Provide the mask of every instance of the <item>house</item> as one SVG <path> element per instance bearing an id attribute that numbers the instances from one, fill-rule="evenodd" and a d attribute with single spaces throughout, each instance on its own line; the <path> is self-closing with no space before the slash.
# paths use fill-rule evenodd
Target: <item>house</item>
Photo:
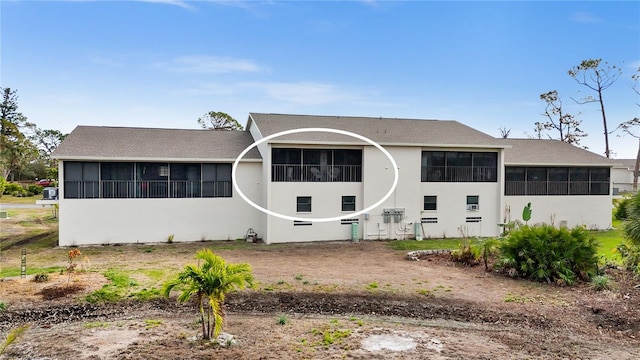
<path id="1" fill-rule="evenodd" d="M 616 159 L 615 161 L 616 163 L 612 169 L 611 180 L 613 184 L 613 195 L 617 195 L 621 193 L 629 192 L 633 192 L 633 182 L 634 172 L 636 165 L 636 159 Z"/>
<path id="2" fill-rule="evenodd" d="M 608 228 L 611 224 L 611 160 L 559 141 L 522 139 L 497 139 L 455 121 L 250 113 L 246 131 L 219 131 L 78 126 L 53 154 L 60 162 L 60 245 L 164 242 L 171 236 L 176 241 L 221 240 L 244 238 L 250 228 L 267 243 L 337 240 L 360 240 L 481 236 L 497 236 L 501 231 L 500 223 L 520 218 L 522 207 L 532 202 L 533 222 L 552 222 L 558 225 L 585 225 L 591 228 Z M 303 131 L 279 136 L 282 131 L 310 128 L 335 129 L 348 133 Z M 382 146 L 391 159 L 373 144 L 347 134 L 356 134 Z M 231 168 L 237 158 L 236 188 L 232 185 Z M 240 192 L 252 203 L 275 213 L 269 216 L 243 199 Z M 247 155 L 237 159 L 245 149 Z"/>

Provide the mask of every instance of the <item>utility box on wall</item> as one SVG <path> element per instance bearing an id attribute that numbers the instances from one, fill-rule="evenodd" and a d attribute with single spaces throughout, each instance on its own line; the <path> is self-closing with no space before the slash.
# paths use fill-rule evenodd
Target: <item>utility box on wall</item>
<path id="1" fill-rule="evenodd" d="M 359 241 L 359 235 L 358 222 L 352 222 L 351 225 L 351 237 L 352 241 L 357 242 Z"/>

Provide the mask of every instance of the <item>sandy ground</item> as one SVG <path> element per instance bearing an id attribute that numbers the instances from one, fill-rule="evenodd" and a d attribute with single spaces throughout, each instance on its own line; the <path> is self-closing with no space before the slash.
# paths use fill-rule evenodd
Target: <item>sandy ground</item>
<path id="1" fill-rule="evenodd" d="M 29 323 L 29 328 L 0 358 L 5 359 L 156 359 L 179 358 L 208 359 L 329 359 L 333 358 L 384 359 L 640 359 L 640 290 L 635 287 L 639 282 L 623 271 L 610 270 L 619 285 L 615 291 L 594 292 L 586 285 L 563 287 L 511 279 L 501 274 L 487 273 L 480 267 L 456 267 L 443 256 L 434 256 L 430 261 L 406 261 L 405 253 L 392 250 L 383 242 L 303 244 L 277 247 L 257 245 L 248 249 L 227 250 L 213 243 L 165 245 L 148 252 L 137 246 L 80 249 L 91 259 L 90 271 L 75 275 L 71 282 L 79 287 L 77 292 L 52 300 L 43 300 L 43 289 L 66 287 L 67 276 L 53 276 L 48 283 L 36 283 L 23 278 L 0 282 L 0 299 L 10 306 L 0 314 L 0 331 L 5 331 Z M 192 259 L 195 249 L 210 245 L 229 262 L 249 262 L 259 283 L 258 289 L 229 295 L 225 331 L 235 336 L 237 343 L 226 347 L 199 340 L 195 309 L 187 305 L 177 307 L 173 300 L 149 303 L 104 304 L 94 308 L 76 307 L 85 295 L 107 283 L 100 271 L 109 268 L 137 269 L 156 267 L 177 270 Z M 41 258 L 56 259 L 67 250 L 58 249 L 41 253 Z M 278 325 L 277 318 L 285 315 L 286 325 Z M 3 257 L 3 267 L 16 260 Z"/>

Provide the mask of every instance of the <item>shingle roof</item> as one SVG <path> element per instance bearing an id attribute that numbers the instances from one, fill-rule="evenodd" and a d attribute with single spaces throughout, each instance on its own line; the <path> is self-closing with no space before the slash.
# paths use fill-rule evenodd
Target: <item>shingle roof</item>
<path id="1" fill-rule="evenodd" d="M 329 128 L 349 131 L 363 136 L 384 145 L 414 145 L 480 147 L 503 147 L 502 143 L 495 138 L 458 122 L 449 120 L 428 120 L 362 117 L 326 116 L 279 114 L 249 113 L 249 123 L 254 122 L 263 136 L 266 136 L 287 130 L 301 128 Z M 316 142 L 333 142 L 362 143 L 354 138 L 332 133 L 297 133 L 276 138 L 280 141 L 286 141 L 290 140 Z"/>
<path id="2" fill-rule="evenodd" d="M 597 165 L 611 166 L 618 162 L 586 150 L 558 140 L 538 139 L 498 139 L 503 143 L 512 147 L 505 149 L 505 164 L 510 165 L 580 165 L 584 166 Z"/>
<path id="3" fill-rule="evenodd" d="M 615 159 L 614 161 L 618 163 L 620 165 L 614 167 L 618 168 L 626 168 L 630 170 L 631 170 L 635 169 L 636 159 Z"/>
<path id="4" fill-rule="evenodd" d="M 59 159 L 131 159 L 142 160 L 146 159 L 165 160 L 175 159 L 180 160 L 204 161 L 209 160 L 235 159 L 245 148 L 254 142 L 248 131 L 223 131 L 172 129 L 86 126 L 77 126 L 54 152 L 52 156 Z M 261 159 L 258 151 L 254 147 L 243 159 Z"/>

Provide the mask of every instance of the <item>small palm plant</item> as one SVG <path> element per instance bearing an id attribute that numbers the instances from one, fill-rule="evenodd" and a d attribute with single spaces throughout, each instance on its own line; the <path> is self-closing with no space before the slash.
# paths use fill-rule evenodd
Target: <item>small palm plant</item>
<path id="1" fill-rule="evenodd" d="M 184 303 L 194 297 L 199 307 L 202 327 L 202 336 L 206 340 L 217 337 L 222 330 L 224 319 L 223 304 L 227 293 L 247 286 L 252 287 L 254 279 L 251 266 L 247 263 L 229 264 L 221 257 L 209 249 L 201 249 L 194 257 L 199 260 L 199 265 L 186 265 L 176 278 L 166 283 L 163 288 L 163 293 L 167 298 L 173 289 L 181 290 L 177 300 Z"/>

